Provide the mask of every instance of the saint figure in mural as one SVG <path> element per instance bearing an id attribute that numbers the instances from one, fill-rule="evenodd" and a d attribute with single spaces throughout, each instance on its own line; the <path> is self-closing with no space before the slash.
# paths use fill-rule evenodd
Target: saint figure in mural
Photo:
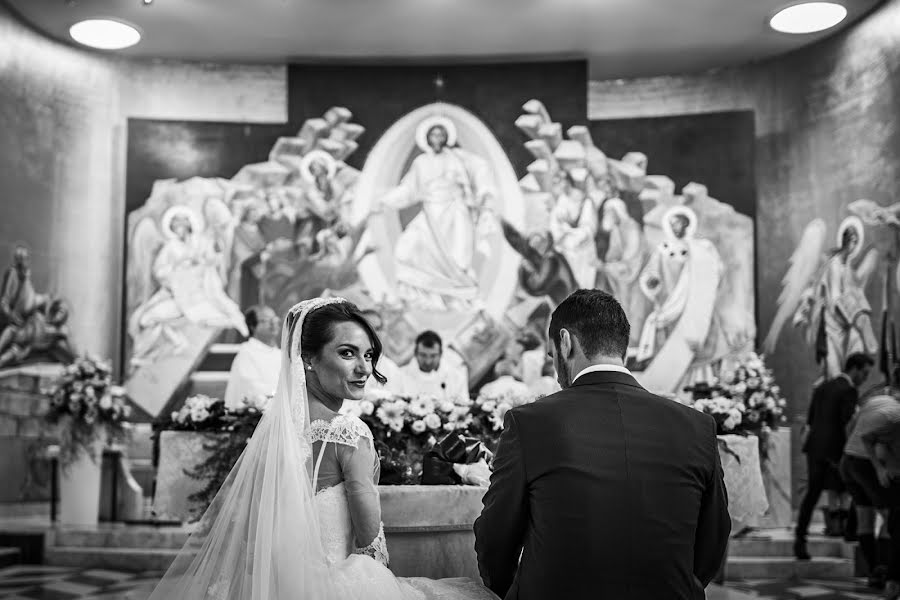
<path id="1" fill-rule="evenodd" d="M 398 292 L 400 296 L 414 304 L 439 309 L 469 307 L 479 296 L 478 278 L 472 265 L 477 243 L 476 229 L 486 205 L 495 194 L 491 174 L 486 162 L 478 156 L 456 147 L 456 127 L 452 121 L 444 117 L 431 117 L 424 120 L 417 129 L 416 142 L 422 153 L 415 158 L 400 184 L 381 198 L 380 203 L 399 209 L 421 203 L 421 210 L 399 236 L 394 251 Z"/>
<path id="2" fill-rule="evenodd" d="M 560 168 L 554 175 L 552 187 L 555 204 L 551 212 L 550 231 L 554 238 L 556 247 L 566 258 L 576 278 L 579 287 L 590 289 L 595 286 L 598 262 L 595 239 L 598 228 L 596 207 L 583 191 L 576 187 L 570 173 Z"/>
<path id="3" fill-rule="evenodd" d="M 629 347 L 637 347 L 641 332 L 640 327 L 646 317 L 648 306 L 648 298 L 641 289 L 638 281 L 649 254 L 647 242 L 640 225 L 630 214 L 624 201 L 618 198 L 611 198 L 603 203 L 601 227 L 609 236 L 605 255 L 601 267 L 599 287 L 605 288 L 619 300 L 633 325 Z"/>
<path id="4" fill-rule="evenodd" d="M 779 308 L 764 344 L 765 352 L 773 351 L 781 328 L 788 318 L 792 318 L 793 325 L 805 329 L 807 343 L 815 349 L 816 362 L 823 366 L 824 375 L 829 379 L 841 374 L 846 357 L 856 352 L 874 355 L 879 348 L 871 321 L 871 307 L 865 295 L 865 287 L 878 262 L 878 251 L 874 248 L 869 249 L 862 258 L 865 230 L 859 217 L 849 216 L 839 225 L 837 236 L 837 248 L 827 253 L 823 252 L 826 242 L 827 231 L 823 219 L 814 219 L 805 229 L 800 243 L 791 258 L 791 265 L 783 280 L 783 289 L 778 301 Z"/>
<path id="5" fill-rule="evenodd" d="M 683 206 L 675 206 L 667 211 L 661 222 L 665 237 L 651 257 L 639 280 L 640 288 L 654 306 L 644 323 L 636 358 L 639 362 L 654 358 L 662 351 L 669 340 L 677 335 L 676 345 L 685 345 L 695 353 L 703 344 L 709 332 L 722 268 L 721 260 L 715 246 L 707 240 L 694 238 L 697 228 L 697 216 L 691 209 Z"/>
<path id="6" fill-rule="evenodd" d="M 576 278 L 565 257 L 554 246 L 552 234 L 548 231 L 535 231 L 526 237 L 505 220 L 501 220 L 502 230 L 508 244 L 520 254 L 523 260 L 519 268 L 519 284 L 524 292 L 534 297 L 548 296 L 555 307 L 579 287 Z"/>
<path id="7" fill-rule="evenodd" d="M 226 295 L 221 274 L 222 256 L 202 233 L 202 224 L 197 214 L 187 206 L 177 205 L 168 209 L 161 219 L 161 229 L 167 240 L 153 261 L 152 275 L 160 287 L 149 299 L 136 309 L 130 320 L 129 331 L 134 341 L 133 359 L 140 361 L 160 351 L 164 346 L 163 342 L 168 340 L 178 352 L 185 342 L 183 336 L 171 324 L 178 319 L 185 318 L 194 323 L 210 327 L 234 328 L 246 337 L 247 331 L 243 316 L 237 304 Z"/>

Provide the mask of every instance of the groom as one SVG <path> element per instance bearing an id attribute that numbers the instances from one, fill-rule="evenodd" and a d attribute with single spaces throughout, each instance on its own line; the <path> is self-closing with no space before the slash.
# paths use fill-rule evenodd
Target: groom
<path id="1" fill-rule="evenodd" d="M 577 290 L 554 310 L 549 327 L 551 353 L 562 391 L 509 411 L 493 464 L 493 475 L 475 531 L 479 568 L 485 585 L 505 599 L 585 598 L 619 600 L 703 599 L 705 586 L 714 578 L 724 558 L 731 526 L 713 418 L 644 390 L 623 365 L 631 328 L 620 304 L 610 295 L 597 290 Z"/>

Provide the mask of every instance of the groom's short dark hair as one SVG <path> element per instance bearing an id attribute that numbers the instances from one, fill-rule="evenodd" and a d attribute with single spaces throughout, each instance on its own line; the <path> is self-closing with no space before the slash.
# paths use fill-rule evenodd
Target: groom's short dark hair
<path id="1" fill-rule="evenodd" d="M 630 325 L 623 309 L 619 303 L 611 294 L 595 289 L 579 289 L 562 301 L 552 313 L 549 328 L 549 337 L 559 351 L 560 335 L 561 329 L 566 329 L 577 338 L 584 352 L 587 357 L 602 356 L 626 358 L 630 334 Z"/>

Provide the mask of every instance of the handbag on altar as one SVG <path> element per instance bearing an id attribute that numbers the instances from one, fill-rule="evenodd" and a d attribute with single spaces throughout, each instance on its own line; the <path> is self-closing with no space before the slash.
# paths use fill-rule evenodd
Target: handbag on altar
<path id="1" fill-rule="evenodd" d="M 452 433 L 437 442 L 433 448 L 427 452 L 423 460 L 422 485 L 462 485 L 462 478 L 454 471 L 453 464 L 474 464 L 483 459 L 489 463 L 494 454 L 478 439 L 464 436 L 458 433 Z"/>

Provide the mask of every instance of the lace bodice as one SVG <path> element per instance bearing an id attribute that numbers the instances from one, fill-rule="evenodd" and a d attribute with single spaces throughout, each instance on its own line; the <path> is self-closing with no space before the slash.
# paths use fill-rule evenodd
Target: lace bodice
<path id="1" fill-rule="evenodd" d="M 320 420 L 313 421 L 308 430 L 308 440 L 313 447 L 314 471 L 317 492 L 316 501 L 323 544 L 330 560 L 337 561 L 342 560 L 352 553 L 369 555 L 387 566 L 388 556 L 381 519 L 381 512 L 377 484 L 380 471 L 378 457 L 374 450 L 372 434 L 368 428 L 359 418 L 348 415 L 339 415 L 330 421 Z"/>

